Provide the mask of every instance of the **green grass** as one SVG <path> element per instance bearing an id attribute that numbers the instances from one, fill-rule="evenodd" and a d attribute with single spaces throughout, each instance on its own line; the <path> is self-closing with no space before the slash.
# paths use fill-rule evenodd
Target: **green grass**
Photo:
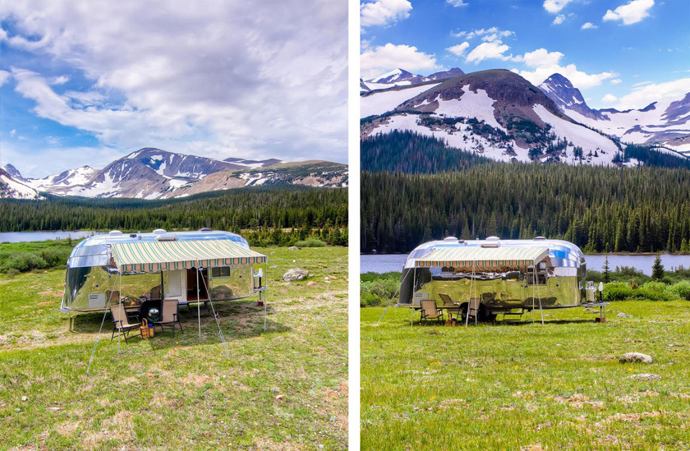
<path id="1" fill-rule="evenodd" d="M 521 324 L 480 325 L 475 327 L 410 326 L 412 316 L 407 308 L 365 308 L 361 310 L 361 411 L 362 449 L 660 449 L 687 449 L 690 445 L 690 344 L 690 303 L 683 301 L 659 302 L 628 301 L 609 304 L 607 323 L 593 323 L 593 316 L 581 308 L 545 311 L 545 326 L 538 323 L 539 312 L 525 316 Z M 653 355 L 653 364 L 621 364 L 617 359 L 631 350 Z M 659 380 L 638 380 L 635 374 L 650 373 L 660 376 Z M 619 319 L 620 311 L 632 316 Z"/>
<path id="2" fill-rule="evenodd" d="M 198 337 L 196 311 L 183 312 L 184 332 L 173 338 L 169 331 L 147 341 L 136 337 L 127 344 L 110 341 L 110 328 L 107 322 L 89 376 L 85 372 L 103 315 L 81 315 L 76 324 L 77 332 L 68 332 L 68 317 L 58 311 L 63 283 L 63 270 L 53 270 L 0 277 L 0 448 L 157 448 L 180 449 L 255 448 L 344 449 L 347 443 L 347 248 L 328 247 L 291 251 L 285 248 L 258 249 L 269 256 L 268 331 L 263 331 L 263 311 L 252 301 L 236 301 L 216 304 L 227 345 L 220 342 L 212 316 L 202 316 L 202 339 Z M 303 267 L 312 273 L 306 281 L 283 283 L 281 275 L 291 267 Z"/>

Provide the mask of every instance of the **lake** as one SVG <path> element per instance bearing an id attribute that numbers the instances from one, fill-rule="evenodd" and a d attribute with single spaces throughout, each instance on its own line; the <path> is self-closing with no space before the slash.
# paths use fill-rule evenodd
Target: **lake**
<path id="1" fill-rule="evenodd" d="M 360 258 L 360 273 L 373 272 L 377 273 L 390 272 L 400 272 L 408 254 L 384 254 L 382 255 L 362 255 Z M 616 267 L 626 266 L 633 267 L 648 275 L 652 274 L 652 266 L 655 259 L 655 255 L 645 254 L 623 254 L 619 255 L 608 255 L 609 269 L 614 271 Z M 662 263 L 667 270 L 671 270 L 680 266 L 690 269 L 690 255 L 677 255 L 661 254 Z M 605 257 L 604 255 L 586 255 L 587 268 L 591 270 L 602 271 Z"/>
<path id="2" fill-rule="evenodd" d="M 75 240 L 91 236 L 96 233 L 92 231 L 39 231 L 35 232 L 0 232 L 0 243 L 7 242 L 13 243 L 20 242 L 45 241 L 49 240 L 64 239 L 70 238 Z"/>

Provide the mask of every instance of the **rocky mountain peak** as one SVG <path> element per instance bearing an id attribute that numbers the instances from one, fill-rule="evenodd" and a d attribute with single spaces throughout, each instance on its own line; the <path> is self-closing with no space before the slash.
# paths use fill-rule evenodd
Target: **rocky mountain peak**
<path id="1" fill-rule="evenodd" d="M 587 104 L 579 89 L 575 87 L 568 78 L 559 73 L 554 73 L 543 82 L 539 87 L 561 110 L 567 113 L 567 110 L 572 110 L 586 117 L 594 119 L 603 119 L 602 114 L 598 111 L 590 108 Z"/>

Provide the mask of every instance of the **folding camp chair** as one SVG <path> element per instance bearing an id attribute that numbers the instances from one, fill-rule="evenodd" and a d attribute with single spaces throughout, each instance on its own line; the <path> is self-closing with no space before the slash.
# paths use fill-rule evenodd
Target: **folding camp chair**
<path id="1" fill-rule="evenodd" d="M 481 302 L 479 298 L 471 298 L 468 303 L 466 316 L 465 321 L 467 326 L 470 318 L 473 318 L 476 326 L 478 320 L 479 310 Z"/>
<path id="2" fill-rule="evenodd" d="M 439 293 L 439 297 L 443 303 L 442 307 L 446 310 L 448 316 L 448 320 L 452 322 L 453 320 L 453 314 L 458 315 L 459 313 L 459 307 L 458 303 L 454 302 L 450 296 L 446 294 Z"/>
<path id="3" fill-rule="evenodd" d="M 434 300 L 427 299 L 420 301 L 420 323 L 425 320 L 435 320 L 443 322 L 443 311 L 438 309 Z"/>
<path id="4" fill-rule="evenodd" d="M 162 331 L 164 327 L 171 327 L 173 332 L 174 337 L 176 327 L 180 326 L 179 327 L 182 332 L 182 327 L 181 323 L 179 319 L 178 304 L 178 299 L 164 299 L 162 303 L 162 317 L 161 321 L 154 323 L 155 326 L 160 326 Z"/>
<path id="5" fill-rule="evenodd" d="M 124 307 L 123 303 L 118 303 L 116 304 L 111 304 L 110 308 L 113 319 L 113 330 L 111 336 L 111 341 L 112 341 L 116 332 L 120 334 L 124 337 L 127 343 L 128 335 L 131 330 L 138 329 L 140 325 L 138 324 L 133 324 L 129 323 Z"/>

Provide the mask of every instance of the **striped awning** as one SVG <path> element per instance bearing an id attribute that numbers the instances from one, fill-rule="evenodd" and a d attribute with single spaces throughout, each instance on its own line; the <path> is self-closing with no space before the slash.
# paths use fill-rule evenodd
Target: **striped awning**
<path id="1" fill-rule="evenodd" d="M 494 248 L 472 247 L 450 247 L 446 248 L 435 248 L 427 255 L 416 259 L 415 267 L 450 267 L 459 272 L 502 272 L 514 270 L 525 271 L 528 267 L 536 264 L 548 257 L 549 248 L 545 247 L 498 247 Z"/>
<path id="2" fill-rule="evenodd" d="M 246 265 L 266 262 L 266 256 L 241 246 L 228 240 L 180 240 L 178 241 L 148 241 L 121 243 L 115 243 L 111 245 L 112 256 L 120 272 L 155 272 L 196 267 L 212 267 Z"/>

